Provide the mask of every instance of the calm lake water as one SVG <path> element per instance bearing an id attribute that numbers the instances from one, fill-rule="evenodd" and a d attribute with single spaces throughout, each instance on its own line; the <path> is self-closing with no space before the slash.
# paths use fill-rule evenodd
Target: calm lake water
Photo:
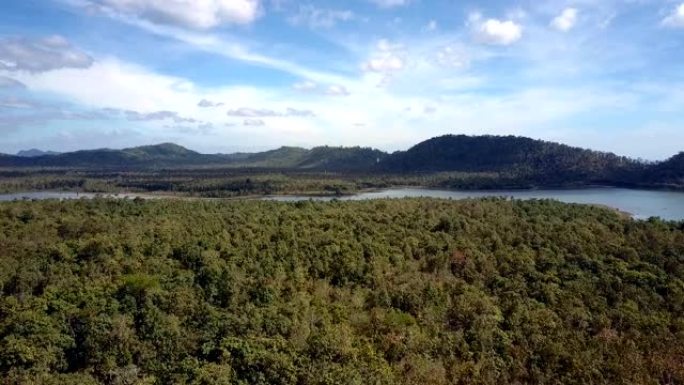
<path id="1" fill-rule="evenodd" d="M 21 193 L 4 194 L 0 194 L 0 202 L 6 201 L 25 200 L 46 200 L 53 199 L 68 200 L 85 198 L 86 199 L 91 199 L 96 197 L 113 198 L 124 199 L 128 198 L 132 199 L 139 197 L 149 199 L 158 198 L 158 197 L 149 195 L 129 193 L 115 194 L 78 193 L 72 192 L 19 192 Z"/>
<path id="2" fill-rule="evenodd" d="M 631 214 L 636 218 L 643 219 L 655 216 L 670 220 L 684 220 L 684 192 L 637 190 L 613 188 L 595 188 L 564 190 L 512 190 L 490 191 L 467 191 L 439 190 L 412 188 L 403 188 L 361 193 L 356 195 L 335 198 L 327 197 L 295 196 L 275 196 L 262 198 L 268 200 L 287 202 L 310 200 L 329 201 L 333 199 L 344 200 L 360 200 L 413 197 L 428 197 L 448 199 L 460 199 L 484 197 L 512 197 L 516 199 L 552 199 L 568 203 L 593 204 L 609 206 Z M 63 192 L 32 192 L 30 193 L 0 194 L 0 201 L 8 201 L 26 199 L 69 199 L 92 198 L 98 196 L 117 198 L 162 198 L 158 196 L 153 196 L 142 194 L 99 194 Z"/>
<path id="3" fill-rule="evenodd" d="M 524 200 L 535 199 L 552 199 L 567 203 L 594 204 L 609 206 L 631 214 L 636 218 L 643 219 L 651 217 L 659 217 L 670 220 L 684 220 L 684 192 L 637 190 L 614 188 L 595 188 L 564 190 L 511 190 L 489 191 L 463 191 L 404 188 L 369 192 L 337 198 L 341 200 L 362 200 L 388 198 L 423 197 L 430 197 L 448 199 L 461 199 L 485 197 L 511 197 Z M 333 198 L 323 197 L 291 196 L 275 196 L 264 199 L 280 201 L 296 201 L 312 199 L 317 200 L 329 200 Z"/>

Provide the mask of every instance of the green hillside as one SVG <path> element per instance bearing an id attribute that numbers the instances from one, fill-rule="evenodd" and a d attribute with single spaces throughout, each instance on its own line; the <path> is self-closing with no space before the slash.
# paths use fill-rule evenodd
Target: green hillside
<path id="1" fill-rule="evenodd" d="M 394 153 L 381 164 L 382 169 L 394 172 L 431 172 L 450 171 L 473 172 L 501 172 L 536 179 L 542 179 L 552 183 L 558 181 L 582 181 L 587 182 L 616 180 L 641 168 L 640 164 L 635 161 L 609 153 L 598 152 L 555 143 L 514 136 L 483 136 L 448 135 L 427 140 L 403 152 Z"/>

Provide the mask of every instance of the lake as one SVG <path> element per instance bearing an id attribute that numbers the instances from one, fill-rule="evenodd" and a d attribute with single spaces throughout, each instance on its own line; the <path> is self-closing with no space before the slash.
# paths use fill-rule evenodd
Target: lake
<path id="1" fill-rule="evenodd" d="M 684 192 L 622 189 L 618 188 L 596 188 L 557 190 L 508 190 L 486 191 L 468 191 L 440 190 L 413 188 L 403 188 L 370 192 L 366 192 L 355 195 L 337 198 L 323 197 L 291 196 L 278 196 L 263 198 L 278 201 L 296 201 L 312 199 L 317 200 L 329 200 L 333 199 L 346 200 L 362 200 L 387 198 L 428 197 L 447 199 L 461 199 L 487 197 L 509 197 L 526 200 L 533 199 L 552 199 L 567 203 L 591 204 L 604 205 L 632 214 L 635 218 L 644 219 L 654 216 L 669 220 L 684 220 Z"/>
<path id="2" fill-rule="evenodd" d="M 82 198 L 89 199 L 99 197 L 108 198 L 127 199 L 125 198 L 133 199 L 137 197 L 148 199 L 160 198 L 157 196 L 143 194 L 127 193 L 114 194 L 106 193 L 87 193 L 65 192 L 60 192 L 42 191 L 40 192 L 25 192 L 6 194 L 0 194 L 0 202 L 6 201 L 25 200 L 45 200 L 54 199 L 65 200 L 82 199 Z"/>
<path id="3" fill-rule="evenodd" d="M 335 199 L 343 201 L 352 200 L 387 199 L 413 197 L 429 197 L 447 199 L 461 199 L 485 197 L 509 197 L 526 200 L 533 199 L 551 199 L 569 203 L 605 205 L 632 214 L 635 218 L 644 219 L 654 216 L 669 220 L 684 220 L 684 192 L 679 192 L 623 189 L 619 188 L 596 188 L 557 190 L 509 190 L 487 191 L 470 191 L 440 190 L 413 188 L 401 188 L 359 193 L 355 195 L 339 197 L 283 196 L 269 196 L 261 199 L 285 202 L 308 200 L 329 201 Z M 31 192 L 27 193 L 0 194 L 0 201 L 8 201 L 26 199 L 44 200 L 49 199 L 69 199 L 92 198 L 98 196 L 114 198 L 164 198 L 160 196 L 153 196 L 142 194 L 103 194 L 60 192 Z"/>

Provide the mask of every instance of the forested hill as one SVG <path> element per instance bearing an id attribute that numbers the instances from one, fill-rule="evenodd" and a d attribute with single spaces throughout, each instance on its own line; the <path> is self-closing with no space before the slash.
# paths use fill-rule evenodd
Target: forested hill
<path id="1" fill-rule="evenodd" d="M 681 152 L 665 161 L 648 168 L 644 174 L 640 179 L 646 183 L 659 185 L 662 187 L 677 187 L 684 186 L 684 152 Z"/>
<path id="2" fill-rule="evenodd" d="M 240 168 L 249 168 L 315 169 L 336 171 L 371 170 L 377 162 L 388 155 L 383 152 L 375 149 L 356 147 L 318 147 L 311 149 L 295 147 L 282 147 L 275 150 L 257 153 L 219 154 L 202 154 L 171 143 L 138 147 L 119 150 L 106 149 L 88 150 L 60 154 L 29 157 L 4 155 L 0 156 L 0 166 L 7 167 L 63 167 L 86 168 L 148 168 L 202 166 L 222 166 Z"/>
<path id="3" fill-rule="evenodd" d="M 525 176 L 534 176 L 564 180 L 582 180 L 586 181 L 599 180 L 615 180 L 643 167 L 636 161 L 610 153 L 593 151 L 555 143 L 514 136 L 483 136 L 447 135 L 428 140 L 417 145 L 404 152 L 397 152 L 388 157 L 381 165 L 384 170 L 395 172 L 430 172 L 451 171 L 474 172 L 499 172 Z"/>
<path id="4" fill-rule="evenodd" d="M 246 154 L 240 159 L 229 164 L 233 167 L 266 168 L 279 168 L 313 170 L 348 171 L 365 171 L 372 170 L 379 161 L 387 157 L 387 153 L 372 148 L 350 147 L 336 147 L 322 146 L 309 149 L 297 147 L 283 147 L 270 151 L 252 154 Z"/>
<path id="5" fill-rule="evenodd" d="M 114 167 L 121 168 L 149 167 L 183 165 L 190 165 L 213 164 L 225 162 L 223 157 L 215 155 L 207 155 L 192 151 L 178 145 L 170 143 L 165 143 L 160 145 L 144 146 L 119 150 L 106 149 L 86 150 L 53 155 L 47 155 L 32 157 L 9 156 L 0 159 L 0 165 L 7 166 L 72 167 L 83 168 Z"/>
<path id="6" fill-rule="evenodd" d="M 670 160 L 654 164 L 643 163 L 623 156 L 522 137 L 446 135 L 424 141 L 407 150 L 389 154 L 376 149 L 359 147 L 318 147 L 311 149 L 296 147 L 284 147 L 266 152 L 227 154 L 202 154 L 171 143 L 118 150 L 102 149 L 32 157 L 0 156 L 0 167 L 51 167 L 97 169 L 150 169 L 206 166 L 244 169 L 352 172 L 370 175 L 387 174 L 399 175 L 444 172 L 477 173 L 491 173 L 512 186 L 558 186 L 600 184 L 627 186 L 643 186 L 684 188 L 684 153 L 674 156 Z M 507 184 L 495 183 L 499 187 Z"/>

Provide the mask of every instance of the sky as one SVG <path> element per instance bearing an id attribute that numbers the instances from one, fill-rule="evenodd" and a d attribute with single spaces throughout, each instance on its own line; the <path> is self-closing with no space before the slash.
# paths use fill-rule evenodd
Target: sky
<path id="1" fill-rule="evenodd" d="M 204 153 L 266 150 L 283 146 L 364 146 L 395 152 L 437 135 L 449 134 L 525 136 L 652 160 L 664 159 L 684 149 L 684 3 L 680 0 L 470 0 L 21 0 L 4 0 L 0 6 L 0 152 L 11 153 L 30 148 L 60 151 L 99 148 L 122 148 L 170 141 Z"/>

